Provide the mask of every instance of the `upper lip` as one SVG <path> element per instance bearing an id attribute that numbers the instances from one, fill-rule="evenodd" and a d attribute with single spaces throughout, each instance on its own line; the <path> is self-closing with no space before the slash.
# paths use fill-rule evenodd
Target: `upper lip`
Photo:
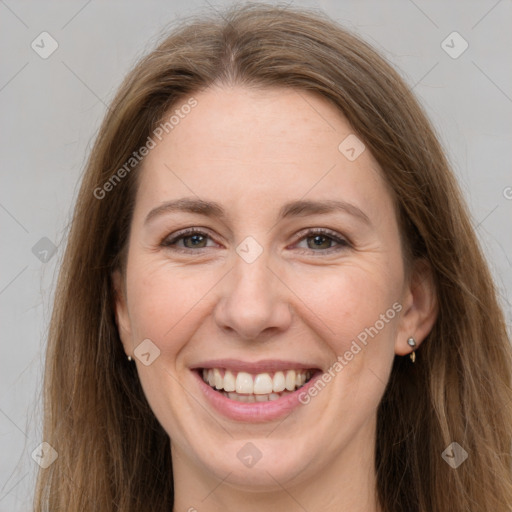
<path id="1" fill-rule="evenodd" d="M 262 360 L 251 362 L 235 359 L 231 359 L 219 359 L 203 361 L 190 367 L 193 370 L 216 368 L 222 368 L 239 372 L 241 371 L 254 374 L 266 372 L 272 372 L 286 370 L 305 369 L 303 370 L 319 369 L 319 367 L 311 364 L 312 363 L 303 363 L 295 361 L 291 361 L 271 359 Z"/>

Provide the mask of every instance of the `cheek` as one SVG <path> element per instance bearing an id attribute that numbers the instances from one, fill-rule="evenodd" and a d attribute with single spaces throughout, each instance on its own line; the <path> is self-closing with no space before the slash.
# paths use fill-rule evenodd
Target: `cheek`
<path id="1" fill-rule="evenodd" d="M 148 337 L 155 343 L 163 354 L 175 354 L 193 333 L 193 329 L 197 328 L 197 322 L 193 321 L 201 311 L 201 302 L 218 280 L 212 272 L 207 272 L 196 269 L 196 274 L 174 267 L 167 261 L 146 262 L 141 259 L 134 258 L 128 270 L 127 289 L 129 299 L 129 312 L 132 331 L 132 338 L 135 345 Z"/>
<path id="2" fill-rule="evenodd" d="M 393 309 L 387 316 L 386 313 L 400 297 L 400 278 L 399 273 L 391 272 L 382 266 L 376 265 L 358 265 L 341 266 L 335 269 L 322 269 L 309 274 L 301 273 L 300 277 L 296 276 L 293 289 L 297 296 L 303 300 L 304 304 L 310 311 L 309 316 L 314 323 L 334 345 L 342 349 L 346 347 L 346 343 L 376 323 L 379 330 L 389 330 L 382 327 L 381 315 L 385 315 L 385 326 L 396 323 L 396 315 Z"/>
<path id="3" fill-rule="evenodd" d="M 348 414 L 353 414 L 354 408 L 358 408 L 363 416 L 378 405 L 389 377 L 394 356 L 395 333 L 401 307 L 399 302 L 401 281 L 399 264 L 394 269 L 373 261 L 369 264 L 347 265 L 334 270 L 325 270 L 323 275 L 317 272 L 315 277 L 303 278 L 297 281 L 296 295 L 305 297 L 304 301 L 311 311 L 310 316 L 314 331 L 321 336 L 321 342 L 328 348 L 332 362 L 329 378 L 335 386 L 330 386 L 334 402 Z"/>

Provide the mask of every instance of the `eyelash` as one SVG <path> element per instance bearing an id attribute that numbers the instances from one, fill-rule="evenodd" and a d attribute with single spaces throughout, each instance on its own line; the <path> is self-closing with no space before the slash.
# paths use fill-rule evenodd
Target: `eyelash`
<path id="1" fill-rule="evenodd" d="M 329 238 L 339 245 L 325 250 L 315 250 L 311 249 L 302 251 L 301 254 L 324 253 L 330 254 L 351 247 L 350 241 L 340 236 L 336 232 L 323 228 L 314 228 L 303 233 L 296 243 L 308 238 L 316 236 L 321 236 Z M 199 235 L 211 238 L 209 234 L 195 228 L 190 228 L 174 234 L 176 235 L 171 238 L 167 237 L 160 242 L 160 246 L 170 250 L 188 254 L 199 251 L 197 249 L 187 248 L 173 247 L 174 244 L 180 240 L 190 237 L 194 235 Z M 199 250 L 204 249 L 208 249 L 208 247 L 200 247 Z"/>

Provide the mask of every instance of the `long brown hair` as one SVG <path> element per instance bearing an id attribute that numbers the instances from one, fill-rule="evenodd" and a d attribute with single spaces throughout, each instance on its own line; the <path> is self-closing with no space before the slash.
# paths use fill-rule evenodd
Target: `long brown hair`
<path id="1" fill-rule="evenodd" d="M 142 147 L 169 109 L 213 84 L 239 84 L 254 87 L 286 87 L 320 94 L 342 112 L 378 162 L 394 196 L 408 255 L 427 259 L 433 271 L 439 311 L 435 326 L 417 351 L 416 365 L 396 355 L 389 382 L 379 408 L 375 460 L 380 504 L 385 512 L 510 512 L 512 505 L 512 390 L 512 353 L 496 291 L 453 175 L 429 121 L 401 77 L 371 47 L 323 15 L 303 9 L 250 4 L 188 21 L 178 27 L 128 74 L 107 113 L 86 166 L 58 282 L 46 357 L 44 438 L 60 455 L 49 468 L 40 470 L 35 501 L 35 511 L 170 511 L 174 500 L 170 440 L 148 406 L 134 366 L 126 360 L 115 323 L 112 272 L 123 265 L 137 182 L 137 165 L 119 172 L 136 150 Z M 458 442 L 468 454 L 467 460 L 454 470 L 440 455 L 451 442 Z"/>

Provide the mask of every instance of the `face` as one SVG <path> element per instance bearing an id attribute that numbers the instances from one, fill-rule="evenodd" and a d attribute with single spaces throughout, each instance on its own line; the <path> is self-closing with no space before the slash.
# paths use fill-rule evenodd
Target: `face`
<path id="1" fill-rule="evenodd" d="M 198 473 L 222 479 L 230 472 L 229 484 L 262 489 L 305 481 L 326 471 L 374 454 L 376 410 L 386 386 L 395 354 L 407 354 L 407 338 L 414 335 L 418 344 L 427 328 L 418 319 L 414 293 L 405 278 L 400 238 L 393 202 L 375 159 L 352 138 L 353 129 L 339 112 L 325 100 L 307 92 L 284 89 L 249 89 L 241 87 L 218 87 L 193 95 L 198 104 L 145 157 L 133 215 L 125 274 L 116 276 L 118 325 L 126 353 L 133 356 L 143 389 L 154 413 L 172 440 L 173 461 Z"/>

